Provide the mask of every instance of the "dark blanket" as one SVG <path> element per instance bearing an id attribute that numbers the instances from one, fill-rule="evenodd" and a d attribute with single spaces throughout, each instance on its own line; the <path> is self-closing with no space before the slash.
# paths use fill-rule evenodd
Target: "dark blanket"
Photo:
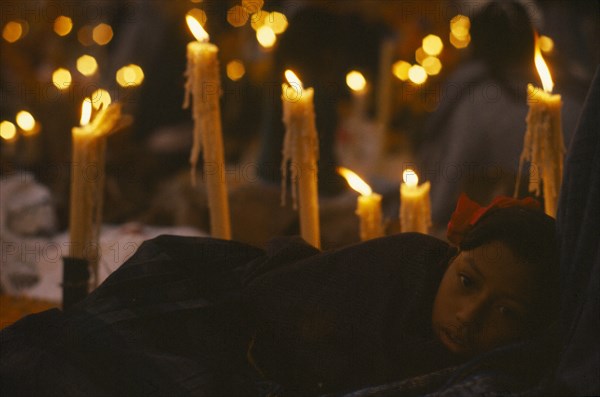
<path id="1" fill-rule="evenodd" d="M 245 351 L 249 335 L 238 301 L 241 287 L 240 266 L 264 255 L 263 251 L 243 244 L 218 240 L 162 236 L 144 243 L 136 253 L 85 300 L 67 312 L 55 310 L 29 316 L 0 332 L 2 351 L 0 363 L 3 396 L 24 395 L 82 396 L 87 395 L 257 395 L 254 384 L 246 384 L 248 378 Z"/>
<path id="2" fill-rule="evenodd" d="M 269 272 L 251 281 L 244 291 L 244 299 L 257 318 L 257 329 L 251 353 L 258 367 L 270 378 L 275 378 L 286 384 L 288 394 L 311 395 L 365 386 L 427 373 L 457 362 L 434 337 L 431 324 L 432 305 L 439 283 L 449 261 L 456 251 L 445 243 L 432 237 L 415 233 L 404 234 L 374 240 L 343 249 L 319 254 Z M 288 257 L 287 249 L 282 249 L 276 257 Z"/>
<path id="3" fill-rule="evenodd" d="M 561 310 L 560 323 L 541 337 L 515 345 L 497 349 L 467 363 L 455 370 L 437 372 L 402 381 L 385 384 L 348 393 L 347 397 L 374 397 L 427 395 L 435 397 L 497 395 L 530 396 L 600 395 L 600 272 L 600 111 L 600 65 L 595 75 L 566 158 L 565 169 L 557 217 L 557 225 L 561 254 Z"/>
<path id="4" fill-rule="evenodd" d="M 29 316 L 1 332 L 2 354 L 0 360 L 2 395 L 57 395 L 70 396 L 93 395 L 267 395 L 275 393 L 307 395 L 402 377 L 443 367 L 448 362 L 436 354 L 438 346 L 430 342 L 430 319 L 433 296 L 447 260 L 453 252 L 446 243 L 425 235 L 403 234 L 379 239 L 335 251 L 322 253 L 298 239 L 276 240 L 268 252 L 240 243 L 213 239 L 164 236 L 145 242 L 135 254 L 86 299 L 66 312 L 55 310 Z M 248 363 L 247 352 L 252 340 L 254 360 L 260 371 Z M 322 380 L 329 383 L 317 385 Z"/>
<path id="5" fill-rule="evenodd" d="M 561 320 L 563 327 L 563 349 L 560 362 L 553 383 L 553 389 L 565 394 L 594 395 L 600 394 L 600 202 L 600 65 L 596 71 L 573 141 L 568 152 L 557 218 L 559 236 L 561 243 L 561 257 L 562 303 Z"/>

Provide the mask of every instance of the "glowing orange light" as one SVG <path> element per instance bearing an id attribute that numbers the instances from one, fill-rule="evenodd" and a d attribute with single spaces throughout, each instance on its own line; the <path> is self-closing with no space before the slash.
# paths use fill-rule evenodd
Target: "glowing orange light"
<path id="1" fill-rule="evenodd" d="M 536 38 L 535 53 L 534 60 L 536 68 L 541 79 L 543 88 L 545 92 L 551 93 L 554 85 L 551 76 L 549 69 L 543 58 Z"/>
<path id="2" fill-rule="evenodd" d="M 91 118 L 92 108 L 92 103 L 90 99 L 89 98 L 85 98 L 82 103 L 82 108 L 80 121 L 80 125 L 83 126 L 89 124 Z"/>
<path id="3" fill-rule="evenodd" d="M 303 85 L 301 81 L 296 75 L 294 72 L 289 69 L 285 71 L 285 75 L 286 79 L 290 85 L 291 87 L 295 89 L 297 93 L 300 93 L 303 89 Z"/>
<path id="4" fill-rule="evenodd" d="M 409 78 L 411 82 L 418 85 L 423 84 L 427 80 L 428 76 L 425 70 L 422 66 L 418 65 L 414 65 L 409 69 L 408 74 Z"/>
<path id="5" fill-rule="evenodd" d="M 19 112 L 18 112 L 16 116 L 16 122 L 19 127 L 23 130 L 26 131 L 30 131 L 34 129 L 36 123 L 35 119 L 31 113 L 27 111 L 23 110 Z"/>
<path id="6" fill-rule="evenodd" d="M 16 127 L 12 122 L 8 121 L 3 121 L 1 122 L 0 123 L 0 137 L 5 140 L 8 141 L 12 141 L 16 136 L 17 132 Z"/>
<path id="7" fill-rule="evenodd" d="M 418 184 L 419 180 L 418 176 L 414 170 L 410 169 L 406 169 L 403 173 L 402 178 L 405 184 L 410 187 L 416 187 Z"/>
<path id="8" fill-rule="evenodd" d="M 347 181 L 351 188 L 358 192 L 363 196 L 368 196 L 372 194 L 372 190 L 370 186 L 361 178 L 357 174 L 350 170 L 344 167 L 338 167 L 337 172 L 344 177 Z"/>
<path id="9" fill-rule="evenodd" d="M 203 28 L 201 24 L 193 15 L 187 14 L 186 17 L 186 21 L 190 30 L 194 36 L 196 40 L 202 42 L 206 42 L 209 40 L 209 36 L 205 29 Z"/>
<path id="10" fill-rule="evenodd" d="M 346 78 L 346 82 L 348 86 L 354 91 L 359 92 L 365 89 L 367 83 L 365 77 L 358 71 L 353 70 L 347 74 Z"/>
<path id="11" fill-rule="evenodd" d="M 259 43 L 262 47 L 267 48 L 271 48 L 275 43 L 277 39 L 276 35 L 271 27 L 264 25 L 256 30 L 256 36 Z"/>

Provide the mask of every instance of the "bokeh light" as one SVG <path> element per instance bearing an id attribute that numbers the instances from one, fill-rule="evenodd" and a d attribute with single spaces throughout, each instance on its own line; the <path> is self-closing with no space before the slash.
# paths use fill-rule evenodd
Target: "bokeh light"
<path id="1" fill-rule="evenodd" d="M 191 16 L 194 18 L 204 27 L 206 26 L 207 19 L 208 19 L 206 14 L 204 10 L 197 8 L 192 8 L 185 14 Z"/>
<path id="2" fill-rule="evenodd" d="M 455 48 L 460 49 L 466 48 L 469 45 L 471 38 L 470 34 L 461 39 L 458 38 L 451 33 L 450 34 L 449 41 Z"/>
<path id="3" fill-rule="evenodd" d="M 93 38 L 92 36 L 93 32 L 93 28 L 89 25 L 85 25 L 78 30 L 77 35 L 78 40 L 82 45 L 86 46 L 90 46 L 94 44 Z"/>
<path id="4" fill-rule="evenodd" d="M 9 21 L 4 27 L 2 32 L 2 36 L 4 40 L 10 43 L 14 43 L 22 37 L 24 33 L 24 27 L 22 23 L 17 21 Z"/>
<path id="5" fill-rule="evenodd" d="M 241 5 L 248 13 L 248 14 L 252 14 L 257 12 L 261 10 L 264 5 L 264 0 L 242 0 Z"/>
<path id="6" fill-rule="evenodd" d="M 248 20 L 249 15 L 245 8 L 239 5 L 235 5 L 228 10 L 227 15 L 227 20 L 229 24 L 235 27 L 240 27 L 245 25 Z"/>
<path id="7" fill-rule="evenodd" d="M 285 15 L 279 12 L 271 12 L 264 18 L 264 25 L 271 27 L 275 34 L 280 34 L 284 32 L 288 27 L 288 23 L 287 19 Z"/>
<path id="8" fill-rule="evenodd" d="M 92 105 L 95 109 L 106 108 L 111 104 L 111 97 L 108 91 L 101 88 L 99 88 L 92 93 L 89 97 L 92 103 Z"/>
<path id="9" fill-rule="evenodd" d="M 77 59 L 76 64 L 77 69 L 81 74 L 85 76 L 90 76 L 97 72 L 98 67 L 98 63 L 94 57 L 89 55 L 83 55 Z"/>
<path id="10" fill-rule="evenodd" d="M 259 43 L 262 47 L 267 48 L 271 48 L 275 43 L 277 39 L 276 35 L 270 27 L 265 25 L 259 28 L 256 32 L 256 36 Z"/>
<path id="11" fill-rule="evenodd" d="M 140 66 L 133 64 L 129 64 L 119 69 L 116 73 L 116 80 L 119 85 L 123 87 L 132 87 L 139 86 L 143 82 L 144 76 L 143 70 Z"/>
<path id="12" fill-rule="evenodd" d="M 425 37 L 422 41 L 422 48 L 428 55 L 435 56 L 439 55 L 442 51 L 444 46 L 442 41 L 440 37 L 435 35 L 431 34 Z"/>
<path id="13" fill-rule="evenodd" d="M 427 80 L 428 76 L 425 70 L 422 66 L 418 65 L 413 65 L 409 70 L 408 74 L 411 82 L 418 85 L 423 84 Z"/>
<path id="14" fill-rule="evenodd" d="M 471 38 L 469 31 L 470 31 L 470 19 L 466 16 L 459 14 L 452 18 L 450 22 L 450 31 L 449 40 L 452 45 L 456 48 L 460 49 L 465 48 L 469 45 Z"/>
<path id="15" fill-rule="evenodd" d="M 36 123 L 35 119 L 31 113 L 25 110 L 21 110 L 23 111 L 19 111 L 16 115 L 16 122 L 19 127 L 23 130 L 26 131 L 30 131 L 34 129 Z"/>
<path id="16" fill-rule="evenodd" d="M 60 90 L 65 90 L 71 85 L 72 81 L 72 77 L 70 71 L 63 68 L 59 68 L 53 72 L 52 77 L 52 81 L 55 86 Z"/>
<path id="17" fill-rule="evenodd" d="M 105 23 L 100 23 L 93 29 L 92 36 L 93 41 L 100 45 L 106 45 L 112 40 L 113 36 L 113 30 L 111 26 Z"/>
<path id="18" fill-rule="evenodd" d="M 10 141 L 14 139 L 15 139 L 16 135 L 17 132 L 16 127 L 12 122 L 8 121 L 4 121 L 0 122 L 0 137 L 5 140 Z"/>
<path id="19" fill-rule="evenodd" d="M 392 67 L 392 72 L 396 77 L 402 81 L 406 81 L 410 78 L 408 74 L 411 67 L 410 63 L 402 60 L 398 60 L 400 61 L 395 62 Z"/>
<path id="20" fill-rule="evenodd" d="M 422 64 L 423 60 L 429 56 L 424 50 L 422 47 L 419 47 L 415 52 L 415 59 L 417 63 Z"/>
<path id="21" fill-rule="evenodd" d="M 69 17 L 62 15 L 56 18 L 54 22 L 54 31 L 57 35 L 61 36 L 65 36 L 69 34 L 71 31 L 73 27 L 72 19 Z"/>
<path id="22" fill-rule="evenodd" d="M 346 77 L 346 83 L 351 90 L 355 91 L 361 91 L 365 89 L 367 83 L 365 78 L 362 73 L 358 71 L 352 70 L 354 71 L 349 72 Z"/>
<path id="23" fill-rule="evenodd" d="M 470 24 L 470 19 L 466 16 L 459 14 L 452 18 L 450 22 L 450 30 L 452 35 L 456 38 L 460 40 L 465 40 L 469 36 Z"/>
<path id="24" fill-rule="evenodd" d="M 257 12 L 252 14 L 251 13 L 250 19 L 252 28 L 256 31 L 265 25 L 265 21 L 269 15 L 270 14 L 266 11 L 261 10 Z"/>
<path id="25" fill-rule="evenodd" d="M 431 76 L 439 74 L 442 68 L 442 66 L 441 62 L 438 58 L 434 56 L 431 56 L 424 59 L 422 65 L 425 70 L 427 74 Z"/>
<path id="26" fill-rule="evenodd" d="M 245 72 L 245 68 L 242 62 L 236 59 L 229 62 L 226 67 L 226 71 L 227 75 L 231 80 L 236 81 L 240 79 L 244 76 Z"/>

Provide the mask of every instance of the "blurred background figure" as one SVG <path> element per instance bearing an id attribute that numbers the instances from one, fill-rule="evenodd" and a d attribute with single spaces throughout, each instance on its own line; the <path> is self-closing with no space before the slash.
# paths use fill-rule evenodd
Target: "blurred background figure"
<path id="1" fill-rule="evenodd" d="M 428 120 L 417 144 L 419 169 L 424 177 L 432 181 L 432 221 L 442 229 L 448 221 L 452 211 L 452 206 L 461 192 L 465 192 L 476 201 L 488 202 L 498 194 L 513 195 L 526 125 L 527 106 L 526 83 L 539 81 L 533 62 L 534 46 L 534 29 L 541 30 L 533 24 L 543 22 L 543 14 L 535 4 L 516 1 L 488 1 L 473 10 L 471 21 L 471 56 L 459 65 L 443 84 L 439 106 Z M 558 79 L 555 91 L 561 94 L 564 105 L 562 110 L 564 139 L 567 146 L 576 122 L 582 98 L 569 90 L 561 90 L 567 83 Z M 526 190 L 521 189 L 522 196 L 528 194 Z"/>

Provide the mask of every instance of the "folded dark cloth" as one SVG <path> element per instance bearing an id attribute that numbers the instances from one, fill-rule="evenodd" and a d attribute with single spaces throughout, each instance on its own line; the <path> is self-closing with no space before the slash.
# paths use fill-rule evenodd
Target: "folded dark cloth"
<path id="1" fill-rule="evenodd" d="M 135 254 L 87 298 L 67 312 L 55 310 L 29 316 L 0 332 L 2 351 L 0 358 L 1 394 L 5 396 L 37 396 L 132 395 L 258 395 L 252 376 L 255 372 L 247 365 L 245 354 L 250 335 L 239 300 L 244 265 L 263 255 L 263 251 L 241 243 L 209 239 L 162 236 L 144 243 Z"/>
<path id="2" fill-rule="evenodd" d="M 426 373 L 456 363 L 456 359 L 449 354 L 433 336 L 431 324 L 432 305 L 441 278 L 449 261 L 456 251 L 440 240 L 418 233 L 407 233 L 373 240 L 338 250 L 319 254 L 297 244 L 285 246 L 263 265 L 290 256 L 291 251 L 298 252 L 303 249 L 308 257 L 282 267 L 272 266 L 270 271 L 251 280 L 243 292 L 244 301 L 256 318 L 256 332 L 250 354 L 257 366 L 269 378 L 277 379 L 284 384 L 289 395 L 309 395 L 364 386 Z"/>
<path id="3" fill-rule="evenodd" d="M 382 238 L 331 252 L 320 252 L 299 239 L 278 239 L 265 251 L 240 243 L 213 239 L 164 236 L 145 242 L 135 254 L 86 299 L 65 312 L 54 310 L 29 316 L 0 332 L 2 351 L 0 362 L 3 395 L 216 395 L 316 395 L 328 390 L 339 390 L 429 371 L 448 364 L 431 335 L 431 304 L 446 263 L 453 253 L 446 243 L 417 233 Z M 246 360 L 249 345 L 257 370 Z"/>

